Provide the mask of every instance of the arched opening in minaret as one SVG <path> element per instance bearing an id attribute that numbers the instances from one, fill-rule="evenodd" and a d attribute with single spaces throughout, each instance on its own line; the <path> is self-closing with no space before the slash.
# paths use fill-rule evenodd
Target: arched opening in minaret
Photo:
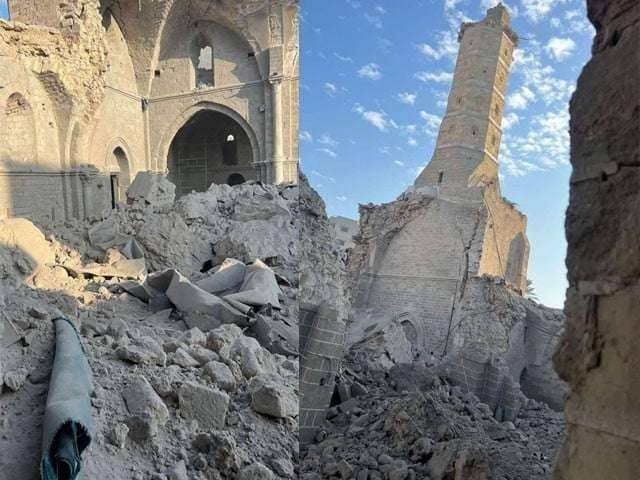
<path id="1" fill-rule="evenodd" d="M 194 191 L 199 192 L 205 191 L 213 184 L 239 184 L 252 179 L 256 179 L 257 174 L 254 163 L 252 146 L 248 134 L 238 122 L 226 114 L 211 110 L 201 110 L 191 117 L 176 135 L 171 144 L 167 162 L 170 180 L 176 185 L 176 196 L 181 197 Z"/>

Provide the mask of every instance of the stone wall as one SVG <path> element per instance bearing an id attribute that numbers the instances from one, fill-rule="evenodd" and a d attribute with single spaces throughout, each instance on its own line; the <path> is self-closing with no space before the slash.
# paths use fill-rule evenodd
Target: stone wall
<path id="1" fill-rule="evenodd" d="M 231 2 L 211 8 L 210 2 L 141 1 L 128 0 L 115 3 L 83 0 L 60 3 L 53 0 L 39 1 L 37 9 L 30 0 L 12 0 L 13 22 L 0 21 L 0 86 L 0 113 L 8 128 L 0 134 L 1 212 L 31 212 L 33 219 L 51 217 L 52 205 L 57 209 L 56 218 L 70 218 L 111 204 L 111 180 L 107 177 L 116 175 L 121 190 L 141 170 L 165 171 L 171 143 L 179 130 L 203 109 L 221 112 L 242 126 L 250 142 L 252 169 L 242 174 L 245 179 L 256 178 L 266 182 L 297 182 L 298 144 L 298 5 L 296 1 Z M 60 178 L 72 177 L 82 165 L 93 165 L 106 179 L 106 188 L 96 187 L 94 201 L 80 203 Z M 198 50 L 194 40 L 200 34 L 212 47 L 212 85 L 195 85 Z M 15 194 L 30 191 L 25 173 L 38 172 L 37 189 L 49 192 L 53 203 L 26 205 L 20 203 L 36 196 Z"/>
<path id="2" fill-rule="evenodd" d="M 597 31 L 592 50 L 593 56 L 582 72 L 571 105 L 571 161 L 573 168 L 569 205 L 566 221 L 568 248 L 567 260 L 569 287 L 565 309 L 568 319 L 567 329 L 556 357 L 557 372 L 569 383 L 570 392 L 566 406 L 567 438 L 556 467 L 556 479 L 569 480 L 596 478 L 636 479 L 640 470 L 640 389 L 638 371 L 640 356 L 638 345 L 640 298 L 640 256 L 637 251 L 640 234 L 640 147 L 640 59 L 638 45 L 640 34 L 640 4 L 634 0 L 587 0 L 588 15 Z"/>

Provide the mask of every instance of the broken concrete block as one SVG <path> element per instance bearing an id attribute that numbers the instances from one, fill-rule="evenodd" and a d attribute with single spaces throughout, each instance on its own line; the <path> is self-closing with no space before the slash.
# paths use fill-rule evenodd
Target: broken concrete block
<path id="1" fill-rule="evenodd" d="M 144 376 L 135 376 L 129 381 L 123 392 L 123 397 L 130 415 L 126 422 L 129 429 L 129 436 L 137 441 L 143 441 L 155 436 L 158 432 L 160 427 L 164 426 L 168 420 L 169 414 L 167 407 L 148 381 Z"/>
<path id="2" fill-rule="evenodd" d="M 180 413 L 182 417 L 188 420 L 196 420 L 200 428 L 205 429 L 217 429 L 224 428 L 229 402 L 229 395 L 216 389 L 212 389 L 193 382 L 189 382 L 184 384 L 180 389 L 179 394 L 179 403 Z"/>
<path id="3" fill-rule="evenodd" d="M 32 223 L 28 220 L 20 218 L 13 218 L 11 219 L 0 220 L 0 243 L 3 247 L 15 249 L 21 253 L 30 265 L 26 266 L 27 271 L 22 273 L 31 273 L 36 267 L 48 265 L 55 263 L 55 256 L 50 244 L 45 238 L 42 232 Z"/>
<path id="4" fill-rule="evenodd" d="M 205 365 L 203 369 L 205 374 L 218 386 L 228 392 L 233 392 L 236 388 L 236 381 L 233 374 L 227 365 L 216 361 L 211 361 Z"/>
<path id="5" fill-rule="evenodd" d="M 276 477 L 270 469 L 264 465 L 260 463 L 256 463 L 245 468 L 240 472 L 239 479 L 242 480 L 275 480 Z"/>
<path id="6" fill-rule="evenodd" d="M 277 418 L 294 417 L 298 416 L 298 395 L 294 388 L 284 382 L 283 378 L 276 375 L 268 374 L 264 374 L 258 376 L 252 380 L 249 387 L 251 394 L 252 401 L 251 405 L 256 412 Z"/>
<path id="7" fill-rule="evenodd" d="M 256 339 L 242 335 L 235 342 L 230 350 L 230 358 L 239 365 L 245 378 L 249 379 L 263 373 L 272 373 L 277 371 L 272 355 L 259 344 Z"/>
<path id="8" fill-rule="evenodd" d="M 243 334 L 242 329 L 233 324 L 226 324 L 208 333 L 206 346 L 219 354 L 221 358 L 225 359 L 229 358 L 231 348 L 238 338 L 240 338 Z"/>
<path id="9" fill-rule="evenodd" d="M 206 344 L 207 337 L 199 328 L 193 328 L 183 333 L 179 338 L 178 342 L 188 346 L 195 345 L 200 345 L 202 346 Z"/>
<path id="10" fill-rule="evenodd" d="M 173 363 L 184 368 L 191 368 L 200 366 L 199 362 L 190 355 L 182 348 L 178 348 L 174 354 L 172 360 Z"/>
<path id="11" fill-rule="evenodd" d="M 218 354 L 213 351 L 201 346 L 190 347 L 190 348 L 186 350 L 201 366 L 203 366 L 210 362 L 219 360 Z"/>
<path id="12" fill-rule="evenodd" d="M 4 382 L 6 386 L 14 392 L 16 392 L 23 387 L 26 381 L 27 377 L 27 372 L 23 371 L 15 371 L 11 372 L 7 372 L 4 376 Z"/>
<path id="13" fill-rule="evenodd" d="M 130 430 L 126 424 L 122 423 L 118 423 L 114 426 L 113 426 L 106 436 L 107 440 L 113 445 L 122 450 L 125 447 L 127 438 Z"/>
<path id="14" fill-rule="evenodd" d="M 44 309 L 41 307 L 37 306 L 33 306 L 29 308 L 28 312 L 31 317 L 38 319 L 46 319 L 48 316 L 48 312 Z"/>
<path id="15" fill-rule="evenodd" d="M 175 198 L 175 185 L 168 180 L 164 175 L 158 173 L 148 172 L 139 172 L 127 191 L 128 204 L 138 201 L 143 201 L 147 204 L 157 207 L 167 207 L 173 205 Z"/>
<path id="16" fill-rule="evenodd" d="M 119 347 L 116 351 L 116 355 L 119 359 L 138 364 L 156 364 L 162 366 L 166 366 L 166 354 L 160 344 L 151 337 L 138 337 L 132 339 L 130 343 Z"/>

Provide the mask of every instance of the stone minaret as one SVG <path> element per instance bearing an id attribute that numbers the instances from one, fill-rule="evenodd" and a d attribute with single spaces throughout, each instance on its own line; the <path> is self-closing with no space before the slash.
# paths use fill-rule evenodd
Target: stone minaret
<path id="1" fill-rule="evenodd" d="M 415 182 L 417 188 L 428 186 L 438 188 L 441 197 L 464 202 L 481 202 L 483 187 L 493 184 L 498 187 L 498 159 L 501 137 L 501 125 L 509 72 L 518 38 L 510 28 L 509 15 L 504 5 L 500 4 L 487 12 L 486 18 L 479 22 L 463 24 L 459 35 L 460 47 L 447 109 L 441 125 L 433 158 Z"/>

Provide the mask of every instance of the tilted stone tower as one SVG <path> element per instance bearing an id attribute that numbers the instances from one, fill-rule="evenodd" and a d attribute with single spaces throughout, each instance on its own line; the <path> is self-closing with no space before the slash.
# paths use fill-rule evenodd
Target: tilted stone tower
<path id="1" fill-rule="evenodd" d="M 488 11 L 486 18 L 479 22 L 463 24 L 459 35 L 460 47 L 446 113 L 441 125 L 434 156 L 415 183 L 417 188 L 428 186 L 438 187 L 440 195 L 447 198 L 477 202 L 483 201 L 480 188 L 498 181 L 498 159 L 502 132 L 501 127 L 509 72 L 518 38 L 509 26 L 510 20 L 506 8 L 500 4 Z"/>
<path id="2" fill-rule="evenodd" d="M 354 313 L 355 318 L 376 318 L 379 323 L 393 318 L 403 323 L 414 343 L 414 351 L 444 355 L 466 343 L 466 334 L 458 320 L 463 314 L 461 305 L 469 295 L 468 285 L 471 280 L 489 277 L 522 293 L 526 289 L 529 245 L 526 235 L 526 217 L 501 195 L 498 160 L 501 137 L 501 126 L 508 75 L 518 38 L 509 25 L 509 16 L 504 6 L 499 5 L 489 10 L 482 21 L 462 24 L 459 37 L 460 48 L 447 110 L 442 122 L 433 158 L 410 189 L 393 202 L 379 206 L 362 205 L 360 209 L 360 231 L 350 257 Z"/>

